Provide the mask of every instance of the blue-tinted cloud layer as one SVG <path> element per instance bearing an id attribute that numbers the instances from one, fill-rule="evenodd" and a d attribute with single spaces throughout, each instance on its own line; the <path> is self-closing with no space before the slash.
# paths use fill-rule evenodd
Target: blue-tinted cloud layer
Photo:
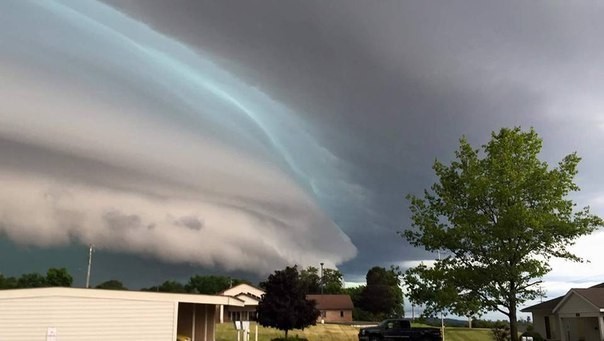
<path id="1" fill-rule="evenodd" d="M 4 33 L 0 46 L 3 99 L 0 103 L 0 142 L 6 163 L 0 169 L 3 190 L 0 196 L 0 229 L 12 240 L 21 244 L 43 246 L 58 246 L 72 243 L 95 244 L 97 248 L 153 256 L 162 260 L 265 273 L 285 264 L 339 264 L 355 256 L 356 250 L 350 240 L 315 203 L 313 196 L 321 182 L 329 179 L 354 188 L 337 169 L 338 160 L 315 142 L 307 127 L 294 113 L 259 90 L 240 81 L 204 56 L 101 3 L 88 1 L 7 2 L 0 13 L 0 28 Z"/>

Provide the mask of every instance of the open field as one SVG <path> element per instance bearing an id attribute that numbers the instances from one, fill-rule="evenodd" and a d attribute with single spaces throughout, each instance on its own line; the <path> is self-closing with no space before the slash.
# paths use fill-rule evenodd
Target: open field
<path id="1" fill-rule="evenodd" d="M 475 329 L 450 327 L 446 329 L 445 336 L 445 341 L 492 341 L 493 339 L 490 329 L 475 328 Z"/>
<path id="2" fill-rule="evenodd" d="M 291 338 L 297 335 L 310 341 L 357 341 L 358 328 L 346 325 L 331 324 L 319 325 L 321 324 L 301 330 L 293 330 L 288 333 Z M 478 329 L 456 328 L 446 328 L 445 341 L 491 341 L 493 340 L 489 329 Z M 216 337 L 216 341 L 233 341 L 237 340 L 237 335 L 232 323 L 224 323 L 222 324 L 217 324 Z M 266 328 L 259 326 L 258 341 L 270 341 L 271 339 L 284 336 L 284 332 L 270 328 Z M 254 334 L 255 326 L 252 322 L 250 341 L 254 341 Z"/>

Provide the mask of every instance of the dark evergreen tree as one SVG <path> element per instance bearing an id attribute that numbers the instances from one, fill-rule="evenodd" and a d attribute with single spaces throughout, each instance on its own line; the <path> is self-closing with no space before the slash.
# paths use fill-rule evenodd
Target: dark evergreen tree
<path id="1" fill-rule="evenodd" d="M 315 306 L 317 302 L 306 300 L 305 286 L 301 278 L 296 266 L 292 267 L 287 267 L 283 270 L 279 270 L 269 276 L 266 282 L 260 283 L 265 292 L 257 308 L 258 323 L 263 326 L 276 328 L 285 332 L 285 337 L 287 338 L 289 330 L 296 329 L 303 329 L 308 326 L 315 324 L 320 313 Z"/>

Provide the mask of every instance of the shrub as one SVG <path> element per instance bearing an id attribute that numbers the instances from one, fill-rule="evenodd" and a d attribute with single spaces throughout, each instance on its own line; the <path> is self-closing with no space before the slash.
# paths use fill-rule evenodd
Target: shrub
<path id="1" fill-rule="evenodd" d="M 493 336 L 496 341 L 509 341 L 511 340 L 511 336 L 509 327 L 505 327 L 501 328 L 499 327 L 497 328 L 493 328 L 492 331 Z"/>

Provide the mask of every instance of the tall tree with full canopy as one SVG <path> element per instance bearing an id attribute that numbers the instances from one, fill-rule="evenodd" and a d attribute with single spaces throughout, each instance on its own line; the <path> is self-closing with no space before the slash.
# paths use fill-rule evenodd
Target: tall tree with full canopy
<path id="1" fill-rule="evenodd" d="M 287 267 L 283 270 L 276 271 L 268 277 L 268 280 L 260 285 L 265 291 L 257 308 L 257 315 L 258 323 L 263 326 L 276 328 L 285 331 L 285 338 L 287 338 L 289 330 L 296 329 L 303 329 L 308 326 L 316 324 L 316 321 L 320 314 L 319 310 L 315 309 L 316 302 L 311 300 L 306 300 L 306 290 L 305 285 L 301 278 L 296 266 L 292 267 Z"/>
<path id="2" fill-rule="evenodd" d="M 399 268 L 393 267 L 388 270 L 382 267 L 376 266 L 368 271 L 366 277 L 366 285 L 362 290 L 360 297 L 359 307 L 373 315 L 375 319 L 379 320 L 393 316 L 401 317 L 404 313 L 403 304 L 403 294 L 400 285 Z"/>
<path id="3" fill-rule="evenodd" d="M 310 266 L 305 269 L 300 270 L 300 276 L 305 285 L 307 294 L 319 294 L 322 292 L 325 294 L 340 294 L 344 292 L 343 283 L 343 275 L 338 269 L 324 268 L 323 270 L 322 277 L 319 268 Z"/>
<path id="4" fill-rule="evenodd" d="M 439 180 L 421 198 L 409 194 L 413 228 L 404 231 L 403 235 L 413 246 L 420 246 L 431 252 L 442 251 L 444 258 L 431 267 L 424 265 L 409 269 L 404 276 L 411 302 L 425 304 L 427 314 L 447 310 L 459 315 L 480 314 L 489 311 L 498 311 L 509 317 L 512 340 L 517 341 L 517 309 L 520 304 L 539 295 L 539 279 L 551 270 L 548 261 L 554 257 L 574 261 L 584 261 L 566 249 L 578 238 L 589 234 L 602 224 L 602 219 L 589 213 L 589 208 L 576 210 L 573 201 L 567 198 L 568 194 L 580 190 L 574 181 L 580 159 L 575 152 L 565 156 L 554 169 L 538 158 L 543 142 L 534 130 L 525 131 L 515 128 L 492 133 L 491 140 L 480 149 L 474 149 L 463 137 L 453 162 L 448 165 L 436 161 L 433 168 Z"/>
<path id="5" fill-rule="evenodd" d="M 232 278 L 227 276 L 208 275 L 206 276 L 196 275 L 191 277 L 185 287 L 186 291 L 191 293 L 206 294 L 216 294 L 229 288 L 236 285 L 243 283 L 249 283 L 246 281 Z"/>
<path id="6" fill-rule="evenodd" d="M 51 268 L 47 270 L 46 281 L 46 286 L 57 287 L 71 287 L 73 281 L 73 277 L 69 273 L 66 268 Z"/>

